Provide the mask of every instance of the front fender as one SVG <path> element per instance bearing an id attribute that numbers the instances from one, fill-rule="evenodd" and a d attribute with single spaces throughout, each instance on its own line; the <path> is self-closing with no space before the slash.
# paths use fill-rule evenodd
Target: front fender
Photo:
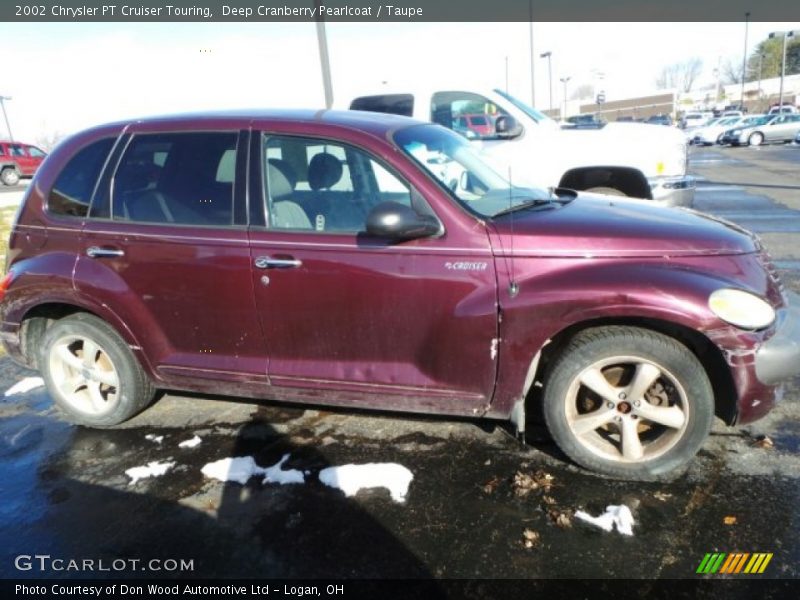
<path id="1" fill-rule="evenodd" d="M 750 287 L 741 278 L 741 270 L 721 256 L 716 269 L 708 269 L 708 258 L 691 257 L 677 261 L 658 259 L 524 259 L 515 261 L 515 280 L 520 292 L 512 298 L 509 292 L 509 274 L 504 270 L 498 274 L 506 282 L 501 285 L 500 302 L 502 314 L 499 374 L 495 397 L 490 412 L 491 416 L 508 417 L 514 405 L 524 394 L 526 375 L 533 359 L 551 339 L 569 328 L 585 323 L 609 320 L 617 322 L 655 320 L 682 326 L 712 337 L 716 331 L 731 328 L 711 313 L 707 303 L 710 293 L 722 287 L 737 287 L 763 294 L 754 275 Z M 504 264 L 500 258 L 498 268 Z"/>

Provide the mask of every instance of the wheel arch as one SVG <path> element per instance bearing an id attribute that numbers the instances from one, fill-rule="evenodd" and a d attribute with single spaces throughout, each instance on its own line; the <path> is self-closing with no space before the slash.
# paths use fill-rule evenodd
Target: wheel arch
<path id="1" fill-rule="evenodd" d="M 712 387 L 714 394 L 715 415 L 729 425 L 734 423 L 737 415 L 737 393 L 734 381 L 722 351 L 706 335 L 699 331 L 673 321 L 649 317 L 612 317 L 591 319 L 571 324 L 554 335 L 539 349 L 532 361 L 529 375 L 526 381 L 522 396 L 530 410 L 541 411 L 540 392 L 542 388 L 534 383 L 544 381 L 555 357 L 564 349 L 575 336 L 590 329 L 612 326 L 622 326 L 637 327 L 666 335 L 676 340 L 688 348 L 702 365 L 710 381 L 715 383 Z"/>
<path id="2" fill-rule="evenodd" d="M 610 187 L 619 190 L 629 197 L 652 199 L 651 189 L 647 179 L 641 171 L 632 167 L 610 166 L 590 166 L 571 169 L 563 174 L 558 186 L 578 190 L 586 190 L 596 187 Z"/>

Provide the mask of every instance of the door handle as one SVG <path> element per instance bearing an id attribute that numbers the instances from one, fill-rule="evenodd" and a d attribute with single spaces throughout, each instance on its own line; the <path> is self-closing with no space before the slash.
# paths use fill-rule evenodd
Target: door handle
<path id="1" fill-rule="evenodd" d="M 110 248 L 106 248 L 95 246 L 91 246 L 86 251 L 86 256 L 93 258 L 105 258 L 120 257 L 124 256 L 124 251 L 120 249 Z"/>
<path id="2" fill-rule="evenodd" d="M 302 266 L 302 261 L 297 259 L 289 258 L 272 258 L 268 256 L 260 256 L 255 259 L 254 263 L 256 268 L 262 269 L 281 268 L 296 268 Z"/>

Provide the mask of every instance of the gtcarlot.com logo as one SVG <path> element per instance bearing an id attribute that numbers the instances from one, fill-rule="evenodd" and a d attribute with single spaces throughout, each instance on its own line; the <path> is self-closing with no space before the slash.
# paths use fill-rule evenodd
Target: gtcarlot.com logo
<path id="1" fill-rule="evenodd" d="M 696 571 L 699 574 L 762 574 L 765 570 L 773 557 L 773 553 L 706 553 Z"/>

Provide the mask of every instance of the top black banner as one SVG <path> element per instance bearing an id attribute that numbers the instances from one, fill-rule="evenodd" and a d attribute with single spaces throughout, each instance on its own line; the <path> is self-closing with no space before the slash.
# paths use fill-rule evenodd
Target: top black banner
<path id="1" fill-rule="evenodd" d="M 31 1 L 19 0 L 0 4 L 0 20 L 8 22 L 309 22 L 317 20 L 359 22 L 544 22 L 562 21 L 589 22 L 604 21 L 651 22 L 744 21 L 747 14 L 750 21 L 800 21 L 800 0 L 480 0 L 309 0 L 305 1 L 277 0 L 200 0 L 193 2 L 138 0 L 127 3 L 118 0 L 92 1 Z"/>

